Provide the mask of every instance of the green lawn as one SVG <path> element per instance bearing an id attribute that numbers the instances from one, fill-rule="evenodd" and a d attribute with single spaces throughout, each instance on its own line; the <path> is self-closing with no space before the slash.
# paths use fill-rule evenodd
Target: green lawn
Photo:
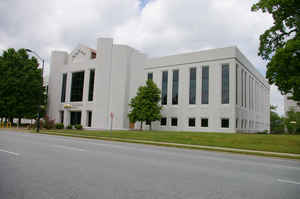
<path id="1" fill-rule="evenodd" d="M 108 137 L 128 139 L 141 140 L 154 141 L 176 143 L 185 144 L 202 145 L 234 148 L 255 150 L 276 152 L 289 153 L 293 153 L 300 154 L 300 135 L 277 135 L 255 134 L 233 134 L 215 133 L 177 132 L 155 131 L 113 131 L 111 136 L 109 131 L 99 131 L 77 130 L 55 130 L 55 132 L 59 133 L 63 133 L 86 136 L 103 137 Z M 48 132 L 54 132 L 54 130 L 49 130 Z M 41 132 L 47 132 L 46 129 Z"/>

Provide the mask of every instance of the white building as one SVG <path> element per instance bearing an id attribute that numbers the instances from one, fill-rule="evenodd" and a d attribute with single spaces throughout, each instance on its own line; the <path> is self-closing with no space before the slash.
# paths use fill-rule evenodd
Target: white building
<path id="1" fill-rule="evenodd" d="M 289 94 L 287 95 L 285 95 L 284 98 L 284 112 L 286 116 L 287 114 L 287 112 L 293 110 L 296 112 L 300 112 L 300 105 L 298 105 L 296 101 L 289 99 L 287 98 L 292 95 Z"/>
<path id="2" fill-rule="evenodd" d="M 194 131 L 213 132 L 255 132 L 269 130 L 269 97 L 270 87 L 265 79 L 236 47 L 223 48 L 156 58 L 149 58 L 144 54 L 128 46 L 113 44 L 113 40 L 109 38 L 99 38 L 97 44 L 96 51 L 81 44 L 71 53 L 56 51 L 52 51 L 48 92 L 48 116 L 58 122 L 62 122 L 66 125 L 81 123 L 85 128 L 102 129 L 109 129 L 111 124 L 110 114 L 114 113 L 112 129 L 129 129 L 128 111 L 130 99 L 136 95 L 137 88 L 145 83 L 150 77 L 162 91 L 162 102 L 163 108 L 161 121 L 153 122 L 153 129 L 160 130 Z"/>

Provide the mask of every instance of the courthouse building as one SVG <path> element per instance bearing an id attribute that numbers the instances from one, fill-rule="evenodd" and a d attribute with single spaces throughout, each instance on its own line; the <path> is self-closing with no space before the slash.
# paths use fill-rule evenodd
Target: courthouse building
<path id="1" fill-rule="evenodd" d="M 65 126 L 69 125 L 82 124 L 85 129 L 110 129 L 111 125 L 113 129 L 129 129 L 130 125 L 128 117 L 130 99 L 134 97 L 139 86 L 144 85 L 147 79 L 152 79 L 161 90 L 162 117 L 160 121 L 152 122 L 153 130 L 199 131 L 206 132 L 256 132 L 269 130 L 270 112 L 270 105 L 269 101 L 270 87 L 265 79 L 239 50 L 237 47 L 229 47 L 155 58 L 149 58 L 144 54 L 128 46 L 114 44 L 112 38 L 98 38 L 96 50 L 80 44 L 71 53 L 59 51 L 52 51 L 48 89 L 48 116 L 58 122 L 62 122 Z M 138 127 L 139 123 L 134 125 Z"/>

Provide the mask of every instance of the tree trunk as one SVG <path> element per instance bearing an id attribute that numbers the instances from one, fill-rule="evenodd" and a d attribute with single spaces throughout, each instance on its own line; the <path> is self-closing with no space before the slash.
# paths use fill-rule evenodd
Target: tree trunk
<path id="1" fill-rule="evenodd" d="M 23 119 L 19 117 L 18 120 L 18 129 L 21 125 L 21 121 Z"/>
<path id="2" fill-rule="evenodd" d="M 140 129 L 142 132 L 143 128 L 143 121 L 141 121 Z"/>
<path id="3" fill-rule="evenodd" d="M 152 131 L 152 122 L 150 120 L 150 123 L 149 130 Z"/>

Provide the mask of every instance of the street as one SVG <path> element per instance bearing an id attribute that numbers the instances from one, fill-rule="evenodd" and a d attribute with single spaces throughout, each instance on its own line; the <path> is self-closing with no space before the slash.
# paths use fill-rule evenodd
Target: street
<path id="1" fill-rule="evenodd" d="M 17 132 L 0 130 L 0 199 L 93 199 L 97 198 L 110 199 L 227 199 L 241 198 L 250 199 L 256 198 L 261 199 L 271 199 L 300 198 L 300 161 L 244 155 L 196 150 L 162 147 L 147 145 L 76 138 Z"/>

